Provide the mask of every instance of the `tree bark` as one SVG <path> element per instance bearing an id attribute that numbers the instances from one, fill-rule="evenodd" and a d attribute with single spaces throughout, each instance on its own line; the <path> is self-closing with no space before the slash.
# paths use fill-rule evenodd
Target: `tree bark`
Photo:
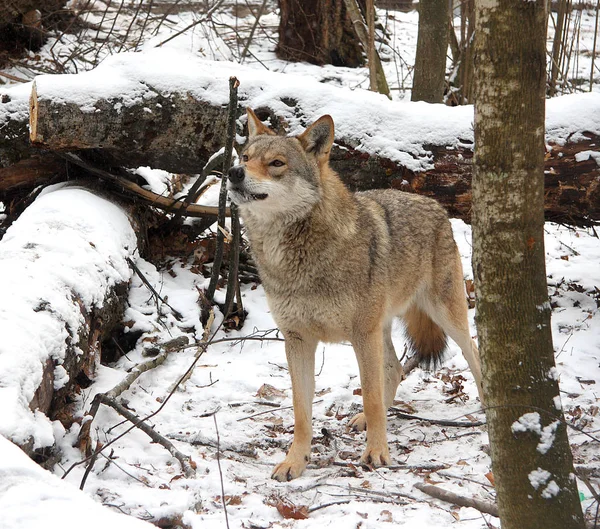
<path id="1" fill-rule="evenodd" d="M 280 13 L 279 36 L 276 53 L 279 58 L 287 61 L 298 62 L 304 61 L 318 65 L 331 64 L 337 66 L 356 67 L 364 64 L 363 52 L 352 28 L 351 23 L 347 15 L 343 0 L 279 0 Z"/>
<path id="2" fill-rule="evenodd" d="M 194 99 L 189 94 L 175 93 L 164 95 L 149 87 L 152 103 L 146 100 L 133 104 L 111 100 L 98 100 L 95 104 L 95 111 L 91 112 L 73 102 L 56 102 L 46 99 L 39 99 L 35 83 L 32 89 L 30 109 L 30 139 L 33 144 L 54 150 L 101 149 L 112 155 L 113 163 L 130 167 L 148 165 L 179 173 L 199 173 L 203 167 L 198 162 L 208 160 L 212 154 L 220 149 L 227 116 L 226 108 Z"/>
<path id="3" fill-rule="evenodd" d="M 367 33 L 367 28 L 359 7 L 358 0 L 343 0 L 345 5 L 355 33 L 364 48 L 369 50 L 369 55 L 370 85 L 371 90 L 376 91 L 385 95 L 391 99 L 389 88 L 381 62 L 381 60 L 373 41 L 373 45 L 371 46 L 371 40 L 370 29 Z"/>
<path id="4" fill-rule="evenodd" d="M 443 99 L 445 82 L 446 62 L 446 57 L 448 46 L 449 16 L 449 0 L 421 0 L 419 4 L 419 22 L 417 46 L 413 76 L 413 84 L 411 96 L 411 101 L 423 101 L 431 103 L 441 103 Z"/>
<path id="5" fill-rule="evenodd" d="M 483 373 L 483 385 L 499 511 L 503 529 L 567 529 L 584 527 L 566 426 L 560 404 L 558 380 L 554 361 L 545 267 L 544 234 L 544 135 L 545 113 L 545 40 L 546 2 L 524 2 L 476 0 L 476 25 L 475 170 L 473 182 L 473 263 L 477 302 L 476 318 Z"/>

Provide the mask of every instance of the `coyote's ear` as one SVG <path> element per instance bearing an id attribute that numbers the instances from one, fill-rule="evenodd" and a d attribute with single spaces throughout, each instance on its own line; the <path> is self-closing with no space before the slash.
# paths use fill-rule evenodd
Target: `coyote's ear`
<path id="1" fill-rule="evenodd" d="M 306 152 L 314 154 L 318 158 L 328 158 L 334 139 L 334 126 L 333 119 L 328 114 L 320 118 L 303 132 L 298 138 Z"/>
<path id="2" fill-rule="evenodd" d="M 250 107 L 246 108 L 248 120 L 248 130 L 250 138 L 260 135 L 275 135 L 275 132 L 262 123 L 258 117 Z"/>

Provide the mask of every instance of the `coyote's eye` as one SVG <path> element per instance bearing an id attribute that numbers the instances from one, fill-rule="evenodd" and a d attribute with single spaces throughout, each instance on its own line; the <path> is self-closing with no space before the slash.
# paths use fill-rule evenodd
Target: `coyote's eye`
<path id="1" fill-rule="evenodd" d="M 242 157 L 242 161 L 246 162 L 250 159 L 249 158 L 247 154 L 243 154 Z"/>
<path id="2" fill-rule="evenodd" d="M 269 165 L 275 167 L 281 167 L 285 165 L 285 162 L 281 161 L 283 160 L 276 159 L 272 161 L 271 161 Z"/>

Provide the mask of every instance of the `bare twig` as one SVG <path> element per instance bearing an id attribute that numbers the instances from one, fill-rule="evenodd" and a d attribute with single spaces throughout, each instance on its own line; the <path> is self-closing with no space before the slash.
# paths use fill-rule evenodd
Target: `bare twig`
<path id="1" fill-rule="evenodd" d="M 591 66 L 590 70 L 589 91 L 592 92 L 593 87 L 594 73 L 594 69 L 596 54 L 596 47 L 598 32 L 598 24 L 600 8 L 600 0 L 597 0 L 596 9 L 596 14 L 594 28 L 594 35 L 592 49 Z"/>
<path id="2" fill-rule="evenodd" d="M 424 463 L 420 464 L 409 465 L 407 464 L 389 465 L 385 467 L 388 470 L 398 470 L 421 471 L 434 472 L 443 469 L 447 469 L 449 465 L 444 463 Z M 350 468 L 356 467 L 361 465 L 352 463 L 348 463 L 343 461 L 335 461 L 332 463 L 334 466 Z"/>
<path id="3" fill-rule="evenodd" d="M 183 315 L 169 304 L 154 288 L 145 276 L 133 261 L 133 260 L 128 257 L 126 259 L 129 265 L 136 273 L 140 278 L 144 284 L 151 292 L 155 298 L 171 309 L 175 317 L 180 321 L 183 319 Z"/>
<path id="4" fill-rule="evenodd" d="M 2 76 L 7 78 L 13 81 L 24 83 L 26 83 L 30 81 L 30 80 L 18 77 L 14 75 L 6 73 L 7 72 L 0 72 L 0 76 Z"/>
<path id="5" fill-rule="evenodd" d="M 162 411 L 173 395 L 182 380 L 184 380 L 195 367 L 202 354 L 198 354 L 194 359 L 184 374 L 180 378 L 178 382 L 156 410 L 144 417 L 138 420 L 129 428 L 102 446 L 99 451 L 95 451 L 94 453 L 80 461 L 73 463 L 63 474 L 62 479 L 64 479 L 74 468 L 87 462 L 96 454 L 104 450 L 123 437 L 132 430 L 141 424 L 155 416 Z M 203 353 L 211 343 L 217 333 L 221 327 L 221 323 L 213 333 L 203 349 Z"/>
<path id="6" fill-rule="evenodd" d="M 591 483 L 588 474 L 580 469 L 576 469 L 576 474 L 584 483 L 596 501 L 600 504 L 600 496 Z"/>
<path id="7" fill-rule="evenodd" d="M 218 223 L 219 229 L 217 233 L 217 242 L 209 286 L 206 291 L 207 298 L 212 302 L 219 278 L 223 254 L 224 238 L 223 231 L 225 227 L 225 212 L 227 193 L 227 174 L 230 168 L 233 155 L 233 149 L 235 138 L 235 125 L 237 110 L 237 103 L 238 99 L 237 90 L 239 82 L 233 75 L 229 80 L 229 99 L 228 116 L 225 140 L 225 149 L 223 163 L 223 172 L 219 197 L 219 208 Z"/>
<path id="8" fill-rule="evenodd" d="M 175 212 L 183 207 L 183 203 L 157 194 L 145 189 L 124 177 L 96 167 L 84 161 L 77 156 L 71 153 L 56 153 L 71 163 L 84 169 L 90 173 L 112 182 L 140 198 L 150 205 L 169 212 Z M 219 210 L 215 207 L 192 204 L 186 208 L 186 215 L 190 217 L 196 217 L 217 216 Z M 229 215 L 229 207 L 224 214 Z"/>
<path id="9" fill-rule="evenodd" d="M 348 500 L 343 500 L 331 502 L 315 506 L 308 508 L 307 512 L 310 514 L 318 510 L 332 506 L 340 505 L 342 504 L 346 504 L 352 501 L 352 499 L 346 499 Z"/>
<path id="10" fill-rule="evenodd" d="M 160 47 L 191 29 L 199 24 L 203 23 L 210 19 L 213 13 L 220 7 L 224 0 L 218 0 L 206 13 L 204 16 L 190 24 L 178 32 L 156 45 L 156 47 Z"/>
<path id="11" fill-rule="evenodd" d="M 204 351 L 204 347 L 208 342 L 208 338 L 212 325 L 214 321 L 214 311 L 212 307 L 211 307 L 207 321 L 204 326 L 204 330 L 203 335 L 201 342 L 197 346 L 196 357 L 199 357 Z M 177 387 L 186 382 L 192 376 L 192 371 L 188 371 L 187 377 L 183 377 L 173 383 L 173 385 L 168 389 L 168 395 L 175 391 Z"/>
<path id="12" fill-rule="evenodd" d="M 460 421 L 446 420 L 442 419 L 426 418 L 414 415 L 408 414 L 398 409 L 399 408 L 390 407 L 388 411 L 391 414 L 398 417 L 410 420 L 418 420 L 427 422 L 443 426 L 454 427 L 476 427 L 485 425 L 487 423 L 484 421 L 472 421 L 474 422 Z"/>
<path id="13" fill-rule="evenodd" d="M 217 450 L 216 454 L 217 458 L 217 463 L 219 472 L 221 489 L 221 497 L 225 518 L 227 528 L 229 529 L 229 525 L 228 514 L 225 497 L 223 475 L 220 460 L 220 438 L 217 421 L 216 414 L 213 417 L 215 425 L 217 441 Z"/>
<path id="14" fill-rule="evenodd" d="M 186 477 L 193 477 L 195 474 L 195 464 L 190 457 L 182 453 L 166 438 L 160 434 L 145 422 L 118 403 L 113 399 L 108 397 L 104 394 L 96 395 L 100 402 L 112 408 L 149 436 L 154 442 L 159 444 L 166 448 L 180 463 L 184 472 Z M 95 454 L 99 453 L 96 450 Z"/>
<path id="15" fill-rule="evenodd" d="M 224 315 L 226 318 L 232 315 L 234 299 L 236 297 L 237 287 L 239 283 L 238 271 L 241 237 L 241 231 L 240 220 L 238 210 L 236 205 L 232 203 L 231 210 L 232 239 L 230 246 L 230 259 L 227 280 L 227 285 L 225 305 Z M 241 302 L 241 297 L 238 296 L 238 302 Z M 237 314 L 241 315 L 238 308 Z"/>
<path id="16" fill-rule="evenodd" d="M 263 0 L 263 2 L 260 7 L 257 14 L 255 16 L 255 21 L 252 27 L 244 48 L 241 53 L 240 58 L 240 63 L 243 63 L 244 59 L 248 52 L 249 47 L 254 35 L 256 29 L 259 23 L 260 19 L 262 15 L 267 2 L 267 0 Z"/>
<path id="17" fill-rule="evenodd" d="M 499 517 L 497 505 L 494 503 L 485 501 L 456 494 L 436 486 L 423 483 L 418 483 L 413 486 L 425 494 L 426 494 L 442 501 L 465 507 L 470 507 L 495 517 Z"/>
<path id="18" fill-rule="evenodd" d="M 102 447 L 102 443 L 99 441 L 97 441 L 96 448 L 83 475 L 82 480 L 80 484 L 80 490 L 84 490 L 85 483 L 96 461 Z"/>
<path id="19" fill-rule="evenodd" d="M 173 225 L 186 215 L 188 207 L 196 201 L 201 192 L 200 187 L 205 181 L 207 177 L 217 166 L 222 161 L 223 153 L 224 152 L 220 151 L 212 156 L 203 169 L 201 175 L 199 176 L 191 187 L 183 202 L 182 206 L 176 211 L 169 225 Z"/>

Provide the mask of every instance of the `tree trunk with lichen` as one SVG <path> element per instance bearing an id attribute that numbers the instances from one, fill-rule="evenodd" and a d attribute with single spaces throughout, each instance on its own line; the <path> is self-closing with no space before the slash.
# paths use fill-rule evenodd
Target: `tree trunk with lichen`
<path id="1" fill-rule="evenodd" d="M 342 0 L 279 0 L 280 15 L 279 36 L 276 53 L 279 58 L 288 61 L 299 62 L 303 61 L 319 65 L 330 64 L 337 66 L 356 67 L 364 64 L 363 51 L 356 36 Z"/>
<path id="2" fill-rule="evenodd" d="M 477 324 L 483 374 L 483 385 L 499 511 L 503 529 L 579 529 L 584 526 L 565 422 L 560 404 L 558 379 L 554 359 L 545 268 L 544 233 L 544 144 L 546 60 L 545 40 L 546 10 L 544 2 L 524 2 L 476 0 L 475 86 L 475 154 L 473 184 L 473 265 L 477 303 Z"/>

